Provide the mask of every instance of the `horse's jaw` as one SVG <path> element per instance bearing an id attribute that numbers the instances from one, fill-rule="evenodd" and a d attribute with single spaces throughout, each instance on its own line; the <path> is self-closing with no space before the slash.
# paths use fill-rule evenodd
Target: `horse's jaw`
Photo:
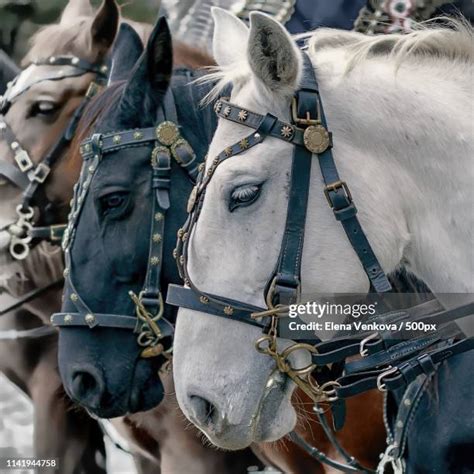
<path id="1" fill-rule="evenodd" d="M 213 444 L 221 448 L 233 450 L 244 448 L 255 442 L 270 442 L 280 439 L 292 430 L 296 423 L 296 413 L 291 403 L 291 398 L 295 385 L 285 376 L 278 371 L 272 358 L 257 352 L 255 342 L 261 335 L 260 329 L 247 325 L 188 310 L 180 309 L 174 342 L 176 356 L 173 361 L 174 375 L 177 399 L 181 409 L 187 418 L 201 430 Z M 298 354 L 299 360 L 292 361 L 298 368 L 308 365 L 309 354 Z M 282 341 L 280 350 L 292 342 Z"/>

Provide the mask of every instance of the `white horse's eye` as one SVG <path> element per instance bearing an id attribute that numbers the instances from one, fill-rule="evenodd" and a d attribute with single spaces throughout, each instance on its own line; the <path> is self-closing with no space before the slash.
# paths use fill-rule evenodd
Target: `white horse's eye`
<path id="1" fill-rule="evenodd" d="M 261 185 L 243 185 L 236 188 L 232 191 L 229 205 L 229 209 L 232 213 L 236 208 L 248 206 L 255 202 L 258 198 L 260 194 L 261 189 Z"/>

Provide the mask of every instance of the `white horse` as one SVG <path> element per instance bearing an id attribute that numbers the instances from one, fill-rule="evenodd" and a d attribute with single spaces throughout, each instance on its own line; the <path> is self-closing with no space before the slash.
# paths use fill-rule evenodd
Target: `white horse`
<path id="1" fill-rule="evenodd" d="M 307 52 L 313 64 L 334 144 L 333 153 L 342 178 L 350 186 L 363 228 L 386 274 L 402 266 L 423 280 L 436 293 L 473 292 L 473 136 L 472 29 L 459 24 L 453 28 L 424 29 L 405 36 L 374 37 L 334 30 L 319 30 L 311 36 Z M 275 380 L 273 359 L 256 351 L 255 342 L 262 332 L 253 326 L 181 308 L 175 334 L 174 373 L 178 401 L 183 412 L 215 445 L 232 449 L 243 448 L 253 442 L 274 441 L 289 433 L 297 419 L 291 401 L 294 384 L 283 376 Z M 289 178 L 293 146 L 275 138 L 267 138 L 264 142 L 219 165 L 208 187 L 200 218 L 190 238 L 189 273 L 199 290 L 264 307 L 263 295 L 279 256 L 287 209 Z M 261 114 L 271 113 L 283 120 L 290 121 L 290 104 L 302 75 L 302 54 L 284 28 L 264 14 L 252 13 L 250 28 L 230 14 L 218 9 L 213 11 L 215 21 L 214 52 L 220 70 L 210 78 L 219 79 L 216 96 L 227 83 L 233 85 L 231 102 Z M 314 155 L 306 223 L 301 281 L 303 294 L 367 292 L 370 284 L 340 223 L 336 221 L 323 193 L 324 184 Z M 209 150 L 208 167 L 217 153 L 251 133 L 247 127 L 221 119 Z M 306 365 L 308 357 L 301 355 L 292 365 Z M 279 340 L 282 347 L 290 341 Z"/>

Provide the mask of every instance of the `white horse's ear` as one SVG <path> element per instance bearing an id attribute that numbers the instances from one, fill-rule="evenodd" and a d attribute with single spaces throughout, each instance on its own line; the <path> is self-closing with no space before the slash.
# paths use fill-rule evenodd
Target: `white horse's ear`
<path id="1" fill-rule="evenodd" d="M 77 22 L 77 18 L 82 16 L 91 17 L 93 16 L 94 12 L 93 8 L 89 0 L 69 0 L 62 14 L 60 22 L 64 24 Z"/>
<path id="2" fill-rule="evenodd" d="M 280 23 L 263 13 L 253 12 L 250 16 L 250 33 L 247 53 L 248 61 L 253 72 L 272 92 L 293 94 L 297 88 L 302 69 L 302 59 L 301 54 L 295 43 L 289 34 Z"/>
<path id="3" fill-rule="evenodd" d="M 214 58 L 219 66 L 226 66 L 245 58 L 245 46 L 248 40 L 249 30 L 245 23 L 231 13 L 221 8 L 216 7 L 212 7 L 211 11 L 214 22 L 213 47 L 213 52 Z"/>

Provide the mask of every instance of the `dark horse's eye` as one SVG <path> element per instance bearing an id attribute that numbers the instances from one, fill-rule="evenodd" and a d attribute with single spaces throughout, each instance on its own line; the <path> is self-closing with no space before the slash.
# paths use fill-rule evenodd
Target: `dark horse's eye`
<path id="1" fill-rule="evenodd" d="M 245 185 L 239 186 L 233 190 L 230 197 L 229 207 L 230 213 L 239 207 L 243 207 L 248 206 L 254 203 L 260 195 L 262 186 L 261 184 L 258 185 L 252 184 L 250 185 Z"/>
<path id="2" fill-rule="evenodd" d="M 101 211 L 102 215 L 106 216 L 121 217 L 128 209 L 129 197 L 129 193 L 125 191 L 116 191 L 103 196 L 99 199 Z"/>

